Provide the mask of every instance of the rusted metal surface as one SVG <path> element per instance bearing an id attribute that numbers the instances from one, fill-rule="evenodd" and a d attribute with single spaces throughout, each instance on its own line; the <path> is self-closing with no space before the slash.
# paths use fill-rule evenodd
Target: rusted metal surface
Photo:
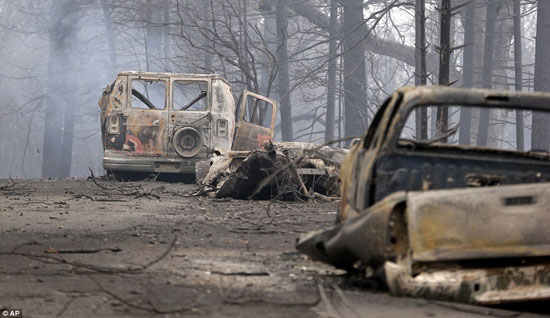
<path id="1" fill-rule="evenodd" d="M 517 108 L 538 111 L 550 111 L 550 95 L 461 89 L 442 87 L 420 87 L 399 89 L 381 106 L 365 136 L 353 146 L 341 167 L 342 190 L 341 203 L 335 227 L 303 236 L 297 243 L 297 249 L 313 258 L 352 271 L 360 271 L 385 279 L 393 294 L 484 304 L 550 299 L 550 233 L 546 228 L 550 221 L 550 159 L 549 153 L 504 151 L 465 145 L 402 143 L 400 133 L 414 107 L 426 104 L 473 105 L 477 107 L 498 107 L 505 110 Z"/>
<path id="2" fill-rule="evenodd" d="M 251 150 L 252 149 L 261 148 L 262 145 L 272 140 L 272 135 L 270 135 L 270 129 L 265 128 L 256 126 L 249 123 L 243 122 L 239 122 L 237 125 L 237 135 L 236 133 L 234 144 L 232 149 L 239 151 Z"/>
<path id="3" fill-rule="evenodd" d="M 405 265 L 401 265 L 391 262 L 386 262 L 384 269 L 386 279 L 391 292 L 396 295 L 403 296 L 412 296 L 461 302 L 488 305 L 504 303 L 550 299 L 550 265 L 531 266 L 500 267 L 487 269 L 467 269 L 445 270 L 426 272 L 413 276 L 410 271 Z"/>
<path id="4" fill-rule="evenodd" d="M 102 139 L 105 153 L 103 161 L 105 170 L 147 172 L 194 173 L 196 163 L 209 158 L 212 152 L 231 149 L 236 138 L 242 146 L 243 150 L 257 149 L 264 141 L 271 140 L 273 135 L 273 125 L 269 130 L 249 123 L 240 124 L 238 129 L 235 116 L 236 104 L 229 85 L 224 79 L 214 74 L 182 74 L 139 72 L 121 72 L 115 81 L 105 89 L 99 102 L 101 114 Z M 176 87 L 181 83 L 195 84 L 204 88 L 189 96 L 185 95 L 183 100 L 175 101 Z M 151 103 L 150 90 L 139 91 L 138 87 L 141 82 L 145 88 L 148 83 L 157 83 L 163 87 L 164 93 L 156 96 L 161 102 Z M 260 95 L 247 92 L 244 93 L 270 102 L 276 110 L 275 102 Z M 270 120 L 274 124 L 276 112 L 272 111 Z M 201 108 L 190 107 L 198 102 L 205 106 Z"/>
<path id="5" fill-rule="evenodd" d="M 337 267 L 350 270 L 368 267 L 375 268 L 382 266 L 389 259 L 397 259 L 404 250 L 402 246 L 407 244 L 402 242 L 406 237 L 395 237 L 391 235 L 394 231 L 395 221 L 391 222 L 399 211 L 400 204 L 406 200 L 405 193 L 396 193 L 376 204 L 366 213 L 339 224 L 333 228 L 325 231 L 315 232 L 302 236 L 296 244 L 297 249 L 310 257 L 333 265 Z"/>
<path id="6" fill-rule="evenodd" d="M 452 260 L 544 256 L 550 256 L 550 232 L 547 227 L 550 222 L 550 183 L 535 184 L 418 192 L 411 192 L 407 199 L 407 225 L 414 262 L 447 261 Z"/>
<path id="7" fill-rule="evenodd" d="M 547 230 L 548 218 L 548 196 L 550 184 L 505 186 L 485 189 L 478 195 L 476 189 L 450 190 L 405 193 L 401 192 L 390 195 L 361 214 L 325 231 L 311 233 L 300 238 L 296 248 L 313 259 L 352 271 L 363 270 L 369 267 L 371 273 L 381 273 L 393 294 L 481 304 L 491 304 L 518 301 L 550 299 L 550 234 Z M 519 205 L 505 206 L 499 203 L 514 198 L 515 202 L 527 202 L 527 197 L 534 197 L 542 205 L 523 206 Z"/>
<path id="8" fill-rule="evenodd" d="M 277 108 L 277 103 L 273 100 L 257 94 L 248 91 L 244 91 L 241 100 L 239 119 L 237 123 L 237 130 L 235 134 L 235 138 L 232 149 L 238 151 L 258 149 L 262 147 L 265 144 L 272 141 L 274 133 L 275 123 L 276 116 L 272 116 L 268 120 L 268 127 L 265 127 L 245 121 L 245 116 L 247 112 L 246 103 L 249 97 L 268 103 L 272 107 L 271 114 L 276 114 Z M 267 116 L 267 114 L 262 114 L 254 106 L 253 113 L 260 113 L 259 116 Z M 261 121 L 265 121 L 265 118 L 261 118 Z"/>
<path id="9" fill-rule="evenodd" d="M 448 145 L 440 144 L 420 150 L 418 145 L 405 147 L 399 143 L 400 133 L 406 122 L 408 115 L 419 105 L 459 105 L 481 107 L 498 107 L 504 110 L 511 110 L 521 108 L 537 111 L 550 111 L 550 94 L 532 93 L 505 92 L 475 89 L 462 89 L 446 87 L 406 87 L 396 91 L 380 108 L 375 117 L 364 138 L 352 148 L 352 153 L 342 166 L 343 189 L 349 188 L 354 191 L 343 191 L 340 219 L 345 219 L 347 214 L 362 211 L 393 192 L 459 188 L 477 185 L 483 186 L 543 182 L 550 182 L 550 162 L 548 153 L 538 154 L 536 152 L 518 153 L 503 151 L 468 145 Z M 347 170 L 353 170 L 353 176 L 347 177 Z"/>
<path id="10" fill-rule="evenodd" d="M 129 115 L 127 121 L 127 125 L 126 138 L 122 150 L 128 153 L 128 155 L 161 156 L 164 154 L 167 147 L 165 135 L 167 131 L 167 120 L 168 114 L 162 110 L 152 110 L 138 109 L 129 111 Z"/>

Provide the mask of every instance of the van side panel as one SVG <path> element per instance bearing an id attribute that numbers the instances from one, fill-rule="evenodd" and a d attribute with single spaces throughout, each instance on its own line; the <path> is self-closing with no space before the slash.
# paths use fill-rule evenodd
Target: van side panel
<path id="1" fill-rule="evenodd" d="M 127 76 L 118 76 L 115 81 L 104 89 L 103 94 L 99 102 L 99 104 L 101 111 L 101 127 L 103 144 L 106 150 L 122 150 L 126 139 L 127 121 L 126 111 L 127 103 L 127 96 L 128 80 Z"/>
<path id="2" fill-rule="evenodd" d="M 226 150 L 231 149 L 231 144 L 233 139 L 235 128 L 235 101 L 230 86 L 220 80 L 214 80 L 212 83 L 212 107 L 211 111 L 212 119 L 212 134 L 211 132 L 212 139 L 211 148 L 215 150 Z"/>

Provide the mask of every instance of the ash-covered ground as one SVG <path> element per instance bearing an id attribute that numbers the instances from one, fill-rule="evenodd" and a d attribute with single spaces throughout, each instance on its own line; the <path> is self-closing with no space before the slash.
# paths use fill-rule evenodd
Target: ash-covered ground
<path id="1" fill-rule="evenodd" d="M 474 317 L 483 316 L 512 317 L 531 317 L 535 314 L 425 300 L 392 297 L 381 287 L 369 280 L 348 276 L 332 267 L 308 260 L 294 250 L 294 241 L 302 233 L 333 225 L 338 203 L 306 203 L 228 200 L 219 200 L 188 195 L 192 189 L 191 185 L 157 182 L 118 183 L 83 179 L 65 180 L 0 180 L 0 308 L 21 308 L 25 317 L 120 317 L 149 316 L 178 317 Z"/>

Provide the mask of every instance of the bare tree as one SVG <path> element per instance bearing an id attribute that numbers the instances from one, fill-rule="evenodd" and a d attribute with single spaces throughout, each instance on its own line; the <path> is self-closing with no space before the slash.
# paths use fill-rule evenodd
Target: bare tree
<path id="1" fill-rule="evenodd" d="M 470 0 L 466 7 L 463 23 L 464 27 L 464 35 L 463 68 L 463 87 L 473 87 L 474 83 L 474 57 L 475 35 L 476 0 Z M 465 145 L 469 145 L 471 141 L 470 139 L 471 125 L 471 109 L 468 107 L 462 107 L 460 111 L 460 117 L 459 144 Z"/>
<path id="2" fill-rule="evenodd" d="M 493 53 L 495 33 L 495 25 L 499 10 L 501 5 L 499 0 L 488 0 L 486 19 L 484 52 L 483 73 L 483 88 L 489 89 L 492 88 L 493 72 Z M 487 146 L 487 140 L 490 114 L 489 109 L 481 109 L 478 129 L 477 146 Z"/>
<path id="3" fill-rule="evenodd" d="M 281 122 L 281 131 L 283 141 L 293 141 L 292 112 L 289 80 L 289 61 L 288 46 L 287 42 L 288 38 L 288 16 L 287 8 L 280 0 L 276 6 L 277 41 L 278 45 L 277 51 L 278 89 L 280 106 Z"/>
<path id="4" fill-rule="evenodd" d="M 118 66 L 116 51 L 114 38 L 113 36 L 114 32 L 113 32 L 111 12 L 112 10 L 111 3 L 106 0 L 101 0 L 102 12 L 103 12 L 104 20 L 106 31 L 107 40 L 109 48 L 109 55 L 112 69 L 115 70 L 119 67 Z"/>
<path id="5" fill-rule="evenodd" d="M 536 42 L 534 87 L 535 91 L 550 91 L 550 71 L 548 67 L 550 64 L 550 24 L 547 22 L 550 15 L 550 2 L 541 0 L 537 2 L 537 25 Z M 550 125 L 548 125 L 550 118 L 549 114 L 537 113 L 533 113 L 531 143 L 531 149 L 547 151 L 550 149 Z"/>
<path id="6" fill-rule="evenodd" d="M 335 0 L 329 0 L 330 4 L 330 21 L 328 61 L 327 84 L 327 104 L 326 109 L 325 142 L 334 139 L 335 116 L 337 83 L 336 84 L 337 66 L 337 55 L 338 47 L 337 34 L 340 33 L 336 30 L 338 22 L 338 2 Z"/>
<path id="7" fill-rule="evenodd" d="M 513 13 L 514 35 L 514 49 L 515 91 L 523 91 L 522 48 L 521 13 L 520 0 L 513 0 Z M 516 149 L 519 151 L 524 151 L 524 124 L 523 111 L 518 109 L 516 112 Z"/>
<path id="8" fill-rule="evenodd" d="M 364 37 L 359 31 L 364 22 L 363 5 L 361 0 L 342 0 L 343 10 L 342 28 L 344 36 L 343 44 L 344 74 L 344 92 L 345 104 L 344 108 L 345 118 L 345 136 L 358 136 L 363 134 L 367 127 L 368 123 L 366 104 L 366 70 L 364 50 Z"/>
<path id="9" fill-rule="evenodd" d="M 440 45 L 439 49 L 440 53 L 439 76 L 438 84 L 446 86 L 450 84 L 450 66 L 451 44 L 451 19 L 452 15 L 451 0 L 442 0 L 440 9 Z M 437 107 L 437 112 L 436 131 L 437 135 L 442 135 L 448 130 L 448 107 Z"/>
<path id="10" fill-rule="evenodd" d="M 426 45 L 425 24 L 425 0 L 416 0 L 415 5 L 415 43 L 416 47 L 415 64 L 415 85 L 427 85 L 426 52 L 427 50 Z M 416 136 L 422 139 L 427 139 L 427 108 L 422 107 L 416 110 Z"/>
<path id="11" fill-rule="evenodd" d="M 66 0 L 52 1 L 50 12 L 50 26 L 49 30 L 50 48 L 48 67 L 48 90 L 45 113 L 45 128 L 43 150 L 42 177 L 66 178 L 70 176 L 72 156 L 74 119 L 76 97 L 73 91 L 64 89 L 66 83 L 74 82 L 73 71 L 74 61 L 72 49 L 77 37 L 76 23 L 78 19 L 77 5 L 74 1 Z"/>

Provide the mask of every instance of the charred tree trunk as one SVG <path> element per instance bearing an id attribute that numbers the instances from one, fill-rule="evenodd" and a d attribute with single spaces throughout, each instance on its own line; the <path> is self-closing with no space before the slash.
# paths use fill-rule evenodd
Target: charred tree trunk
<path id="1" fill-rule="evenodd" d="M 68 83 L 73 83 L 74 79 L 72 75 L 74 71 L 74 52 L 71 51 L 77 39 L 76 14 L 76 4 L 70 0 L 53 1 L 50 10 L 50 24 L 49 35 L 50 43 L 48 67 L 48 89 L 45 108 L 45 128 L 43 146 L 42 178 L 66 178 L 70 176 L 71 169 L 75 105 L 76 97 L 74 91 L 65 89 Z"/>
<path id="2" fill-rule="evenodd" d="M 439 76 L 438 84 L 447 86 L 450 82 L 450 66 L 451 44 L 451 16 L 452 18 L 451 9 L 451 0 L 442 0 L 442 4 L 440 10 L 441 15 L 440 24 L 440 53 Z M 444 134 L 448 129 L 448 107 L 438 107 L 437 112 L 436 133 L 438 136 Z M 446 138 L 442 141 L 445 142 Z"/>
<path id="3" fill-rule="evenodd" d="M 275 0 L 260 0 L 258 7 L 264 18 L 262 37 L 266 44 L 266 49 L 270 52 L 276 52 L 278 47 L 277 42 L 277 35 L 275 4 L 277 4 L 272 2 Z M 276 58 L 266 55 L 262 55 L 262 66 L 260 70 L 260 94 L 270 97 L 272 93 L 272 89 L 275 83 L 276 77 Z M 277 132 L 276 134 L 280 133 L 280 125 L 276 127 Z"/>
<path id="4" fill-rule="evenodd" d="M 170 55 L 170 45 L 171 47 L 170 38 L 170 0 L 165 0 L 163 4 L 163 22 L 164 20 L 163 27 L 163 56 L 165 60 L 169 59 Z"/>
<path id="5" fill-rule="evenodd" d="M 514 0 L 513 7 L 514 40 L 514 49 L 515 83 L 515 91 L 523 91 L 522 61 L 522 57 L 521 22 L 521 15 L 520 0 Z M 523 111 L 518 109 L 516 112 L 516 147 L 518 151 L 524 151 L 524 126 Z"/>
<path id="6" fill-rule="evenodd" d="M 164 18 L 164 12 L 161 10 L 153 3 L 148 3 L 146 9 L 145 43 L 146 63 L 148 71 L 163 71 L 162 61 L 162 57 L 164 54 L 163 40 L 164 40 L 163 30 Z"/>
<path id="7" fill-rule="evenodd" d="M 212 41 L 208 38 L 204 36 L 203 42 L 204 40 L 204 46 L 209 49 L 205 50 L 204 63 L 204 70 L 207 72 L 211 72 L 212 68 L 212 55 L 209 51 L 211 50 L 212 45 Z M 202 13 L 203 19 L 202 23 L 204 28 L 211 29 L 212 27 L 210 20 L 211 14 L 211 1 L 202 1 Z"/>
<path id="8" fill-rule="evenodd" d="M 492 88 L 493 67 L 493 52 L 495 31 L 494 33 L 496 19 L 501 4 L 499 0 L 488 0 L 488 4 L 486 18 L 485 40 L 484 47 L 483 78 L 483 88 L 490 89 Z M 487 144 L 488 130 L 490 114 L 489 109 L 483 107 L 480 111 L 480 116 L 478 129 L 477 144 L 479 146 L 486 146 Z"/>
<path id="9" fill-rule="evenodd" d="M 287 15 L 288 14 L 287 9 L 281 2 L 276 7 L 276 16 L 278 48 L 276 53 L 277 57 L 278 81 L 278 90 L 280 106 L 281 120 L 281 129 L 283 141 L 293 141 L 292 114 L 289 81 L 289 62 L 287 42 L 287 28 L 288 24 Z"/>
<path id="10" fill-rule="evenodd" d="M 345 126 L 344 133 L 346 137 L 353 136 L 360 136 L 364 133 L 368 125 L 368 110 L 366 106 L 366 69 L 364 41 L 365 34 L 359 31 L 364 23 L 363 4 L 363 0 L 345 0 L 340 2 L 343 4 L 343 33 L 344 37 L 343 44 L 344 74 L 344 110 Z"/>
<path id="11" fill-rule="evenodd" d="M 112 9 L 107 0 L 101 0 L 102 9 L 103 13 L 105 26 L 106 30 L 107 40 L 109 48 L 109 54 L 112 71 L 116 72 L 118 68 L 118 65 L 115 45 L 112 25 L 111 10 Z"/>
<path id="12" fill-rule="evenodd" d="M 475 10 L 476 0 L 470 0 L 466 7 L 466 12 L 463 24 L 464 24 L 464 46 L 465 44 L 463 55 L 463 87 L 473 87 L 474 81 L 474 54 L 475 32 Z M 471 108 L 467 107 L 462 107 L 460 112 L 459 131 L 459 144 L 465 145 L 469 145 L 471 141 L 470 137 L 471 127 Z"/>
<path id="13" fill-rule="evenodd" d="M 550 91 L 550 24 L 550 1 L 545 0 L 543 1 L 538 1 L 537 14 L 536 52 L 535 55 L 535 66 L 534 87 L 535 91 Z M 538 113 L 534 112 L 533 117 L 531 143 L 531 150 L 537 150 L 548 151 L 550 147 L 550 115 L 546 113 Z"/>
<path id="14" fill-rule="evenodd" d="M 330 16 L 329 47 L 327 85 L 327 98 L 326 119 L 325 142 L 327 142 L 334 139 L 335 116 L 336 98 L 336 81 L 337 59 L 337 34 L 339 33 L 336 29 L 338 22 L 338 2 L 335 0 L 330 0 Z"/>
<path id="15" fill-rule="evenodd" d="M 415 41 L 416 45 L 415 52 L 415 85 L 426 85 L 427 81 L 426 54 L 425 25 L 425 0 L 416 0 L 415 7 Z M 422 107 L 416 109 L 416 136 L 421 139 L 427 139 L 427 107 Z"/>

